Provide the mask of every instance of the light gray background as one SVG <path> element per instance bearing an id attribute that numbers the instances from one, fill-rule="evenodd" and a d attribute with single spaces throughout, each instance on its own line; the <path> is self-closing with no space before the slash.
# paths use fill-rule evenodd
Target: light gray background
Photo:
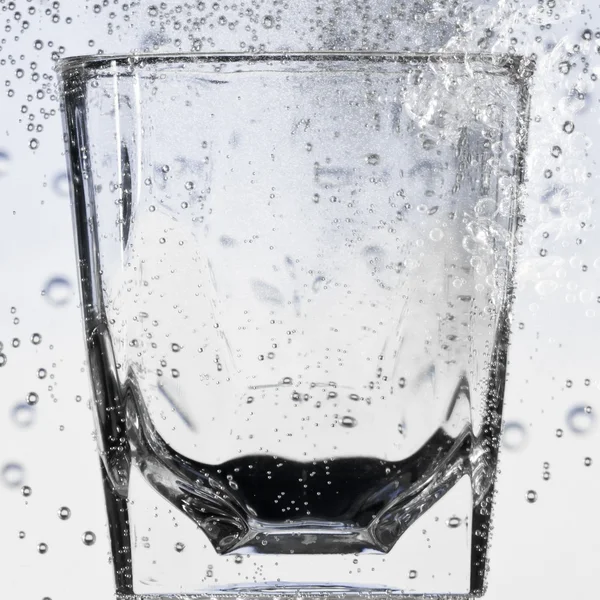
<path id="1" fill-rule="evenodd" d="M 600 309 L 600 244 L 596 196 L 600 181 L 595 155 L 600 141 L 598 84 L 589 75 L 600 72 L 600 39 L 583 40 L 583 30 L 600 26 L 600 7 L 549 0 L 541 5 L 536 2 L 481 4 L 470 17 L 460 14 L 450 30 L 428 25 L 438 15 L 434 3 L 423 2 L 425 18 L 405 24 L 387 48 L 425 50 L 439 47 L 478 50 L 487 28 L 493 30 L 488 49 L 500 52 L 512 46 L 524 54 L 536 53 L 538 62 L 533 97 L 526 226 L 522 230 L 505 418 L 507 423 L 519 423 L 525 434 L 516 447 L 503 449 L 492 545 L 488 599 L 561 598 L 596 599 L 600 587 L 599 434 L 600 384 L 598 349 Z M 71 224 L 59 114 L 45 118 L 44 113 L 59 109 L 53 93 L 52 53 L 64 45 L 66 55 L 96 52 L 125 52 L 156 42 L 163 50 L 175 50 L 177 36 L 186 50 L 193 44 L 176 24 L 175 2 L 167 1 L 161 34 L 146 9 L 157 2 L 112 4 L 94 13 L 96 1 L 62 0 L 57 10 L 50 0 L 0 0 L 0 338 L 7 361 L 0 371 L 0 597 L 28 600 L 106 599 L 112 596 L 112 579 L 102 493 L 89 402 L 90 396 L 79 316 Z M 229 29 L 235 11 L 223 2 L 192 37 L 201 40 L 203 50 L 241 50 L 240 43 L 299 49 L 320 48 L 317 2 L 294 4 L 265 3 L 254 8 L 256 23 L 246 32 L 244 19 Z M 377 40 L 374 30 L 344 39 L 344 32 L 363 22 L 354 4 L 331 2 L 324 6 L 319 18 L 330 17 L 337 6 L 339 48 L 373 48 Z M 53 277 L 64 277 L 73 284 L 66 302 L 58 307 L 43 290 Z M 13 409 L 33 390 L 40 395 L 29 426 L 18 425 Z M 11 486 L 1 469 L 12 462 L 22 467 L 23 483 Z M 392 14 L 393 2 L 371 2 L 370 14 Z M 275 15 L 281 9 L 280 27 L 264 28 L 264 16 Z M 80 538 L 88 530 L 96 532 L 96 544 L 85 547 Z M 39 133 L 26 131 L 30 113 L 43 128 Z M 56 514 L 61 505 L 71 508 L 72 518 L 62 522 Z M 574 121 L 575 131 L 568 135 L 562 130 L 565 121 Z M 527 490 L 536 490 L 537 502 L 526 502 Z M 555 144 L 563 149 L 559 159 L 549 154 Z M 43 336 L 39 346 L 29 340 L 34 332 Z M 31 486 L 31 496 L 23 497 L 20 485 Z M 543 480 L 544 463 L 549 462 L 550 479 Z M 48 543 L 48 553 L 38 553 L 39 542 Z M 48 370 L 45 379 L 38 379 L 39 368 Z M 38 140 L 37 150 L 29 148 L 32 137 Z M 592 457 L 592 466 L 584 466 L 584 457 Z M 564 61 L 574 64 L 566 75 Z M 575 420 L 568 415 L 579 409 Z"/>

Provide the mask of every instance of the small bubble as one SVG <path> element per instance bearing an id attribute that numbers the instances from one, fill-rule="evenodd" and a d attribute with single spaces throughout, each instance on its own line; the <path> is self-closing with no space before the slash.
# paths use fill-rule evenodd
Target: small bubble
<path id="1" fill-rule="evenodd" d="M 149 6 L 147 10 L 148 15 L 152 17 L 156 17 L 159 13 L 158 9 L 156 6 L 152 5 L 153 6 Z"/>
<path id="2" fill-rule="evenodd" d="M 253 396 L 249 396 L 246 398 L 246 402 L 249 404 L 253 402 L 254 401 L 254 397 Z"/>
<path id="3" fill-rule="evenodd" d="M 241 564 L 243 561 L 243 556 L 241 555 L 236 555 L 234 559 L 234 562 L 237 564 Z"/>
<path id="4" fill-rule="evenodd" d="M 26 485 L 21 487 L 21 492 L 24 497 L 28 497 L 31 495 L 32 491 L 31 487 Z"/>
<path id="5" fill-rule="evenodd" d="M 86 546 L 90 546 L 94 544 L 96 540 L 96 536 L 94 532 L 90 531 L 87 531 L 82 534 L 82 541 Z"/>
<path id="6" fill-rule="evenodd" d="M 551 153 L 552 156 L 556 158 L 557 158 L 562 154 L 562 150 L 560 146 L 556 145 L 555 144 L 552 148 Z"/>
<path id="7" fill-rule="evenodd" d="M 563 125 L 563 130 L 565 133 L 570 134 L 574 131 L 575 127 L 574 123 L 571 121 L 566 121 Z"/>
<path id="8" fill-rule="evenodd" d="M 185 184 L 185 189 L 189 191 L 194 189 L 194 183 L 191 181 L 187 181 Z"/>
<path id="9" fill-rule="evenodd" d="M 550 479 L 550 473 L 547 471 L 546 470 L 543 474 L 543 478 L 546 482 L 547 481 Z"/>
<path id="10" fill-rule="evenodd" d="M 43 47 L 43 42 L 39 39 L 34 42 L 34 48 L 37 50 L 41 50 Z"/>
<path id="11" fill-rule="evenodd" d="M 22 485 L 24 478 L 24 470 L 22 466 L 16 463 L 7 463 L 2 469 L 2 479 L 5 484 L 9 487 L 18 487 Z M 22 492 L 26 486 L 24 486 L 20 489 L 23 495 L 29 495 Z M 30 488 L 28 488 L 30 493 Z"/>
<path id="12" fill-rule="evenodd" d="M 42 338 L 40 334 L 38 333 L 34 333 L 31 337 L 31 342 L 35 345 L 37 345 L 41 343 Z"/>
<path id="13" fill-rule="evenodd" d="M 274 18 L 270 15 L 266 15 L 263 19 L 263 27 L 267 29 L 271 29 L 274 25 Z"/>
<path id="14" fill-rule="evenodd" d="M 26 428 L 32 425 L 34 421 L 35 417 L 35 412 L 30 405 L 26 404 L 17 404 L 13 409 L 11 414 L 13 420 L 19 427 Z"/>
<path id="15" fill-rule="evenodd" d="M 26 533 L 23 531 L 19 531 L 19 539 L 24 539 L 26 537 Z"/>
<path id="16" fill-rule="evenodd" d="M 406 380 L 404 377 L 400 377 L 398 383 L 400 388 L 404 388 L 406 384 Z"/>
<path id="17" fill-rule="evenodd" d="M 0 353 L 0 367 L 2 367 L 6 364 L 7 360 L 6 354 Z"/>
<path id="18" fill-rule="evenodd" d="M 32 138 L 29 142 L 29 146 L 30 148 L 35 150 L 36 149 L 39 147 L 39 142 L 36 138 Z"/>
<path id="19" fill-rule="evenodd" d="M 176 343 L 172 343 L 171 346 L 171 350 L 176 353 L 180 351 L 181 350 L 181 346 L 180 345 Z"/>
<path id="20" fill-rule="evenodd" d="M 567 424 L 570 430 L 577 434 L 587 434 L 592 428 L 594 424 L 594 416 L 591 411 L 591 407 L 577 406 L 573 406 L 569 411 L 567 415 Z"/>
<path id="21" fill-rule="evenodd" d="M 20 345 L 20 339 L 18 338 L 13 338 L 12 342 L 12 346 L 15 348 L 18 348 Z"/>
<path id="22" fill-rule="evenodd" d="M 350 400 L 355 401 L 359 401 L 360 399 L 359 395 L 357 394 L 350 394 L 349 397 Z"/>
<path id="23" fill-rule="evenodd" d="M 416 570 L 410 570 L 409 573 L 409 577 L 410 579 L 414 579 L 416 578 L 418 574 Z"/>
<path id="24" fill-rule="evenodd" d="M 176 552 L 180 553 L 185 549 L 185 545 L 181 542 L 177 542 L 175 545 L 175 548 Z"/>
<path id="25" fill-rule="evenodd" d="M 556 437 L 561 438 L 563 435 L 563 430 L 561 428 L 557 428 L 555 433 Z"/>
<path id="26" fill-rule="evenodd" d="M 537 499 L 537 492 L 533 490 L 529 490 L 526 494 L 526 498 L 527 502 L 531 503 L 535 503 Z"/>
<path id="27" fill-rule="evenodd" d="M 593 32 L 589 29 L 585 29 L 582 34 L 582 38 L 587 41 L 591 40 L 593 36 Z"/>
<path id="28" fill-rule="evenodd" d="M 368 154 L 365 158 L 365 160 L 369 165 L 374 166 L 378 165 L 380 161 L 380 157 L 378 154 L 372 153 L 373 154 Z"/>
<path id="29" fill-rule="evenodd" d="M 455 516 L 452 516 L 446 521 L 446 525 L 451 528 L 455 528 L 459 527 L 462 521 L 459 517 Z"/>
<path id="30" fill-rule="evenodd" d="M 63 306 L 68 303 L 72 295 L 72 287 L 70 281 L 63 277 L 54 277 L 46 283 L 43 293 L 49 303 L 55 306 Z"/>
<path id="31" fill-rule="evenodd" d="M 397 426 L 398 433 L 402 435 L 404 435 L 405 430 L 405 426 L 403 423 L 399 423 Z"/>
<path id="32" fill-rule="evenodd" d="M 58 509 L 58 515 L 61 520 L 67 520 L 69 519 L 71 515 L 71 511 L 68 507 L 64 506 Z"/>
<path id="33" fill-rule="evenodd" d="M 438 228 L 435 228 L 430 231 L 429 236 L 432 241 L 440 241 L 444 236 L 444 234 L 442 230 Z"/>
<path id="34" fill-rule="evenodd" d="M 167 164 L 163 165 L 161 169 L 163 173 L 167 174 L 170 170 L 170 169 L 169 165 L 165 165 Z"/>
<path id="35" fill-rule="evenodd" d="M 47 372 L 45 368 L 42 368 L 38 369 L 37 375 L 39 379 L 43 379 L 47 376 Z"/>
<path id="36" fill-rule="evenodd" d="M 314 203 L 319 203 L 320 199 L 320 195 L 318 193 L 314 193 L 316 194 L 313 194 L 312 199 Z"/>
<path id="37" fill-rule="evenodd" d="M 341 424 L 342 426 L 347 428 L 351 428 L 355 427 L 358 423 L 357 419 L 351 416 L 347 415 L 341 419 Z"/>
<path id="38" fill-rule="evenodd" d="M 173 378 L 177 378 L 181 375 L 180 374 L 179 370 L 175 369 L 171 369 L 171 374 Z"/>
<path id="39" fill-rule="evenodd" d="M 585 457 L 584 460 L 584 465 L 587 466 L 591 466 L 592 464 L 592 458 L 590 457 Z"/>
<path id="40" fill-rule="evenodd" d="M 38 394 L 34 392 L 30 392 L 27 396 L 27 397 L 26 401 L 29 406 L 32 406 L 38 403 L 39 398 Z"/>
<path id="41" fill-rule="evenodd" d="M 563 61 L 559 63 L 558 68 L 560 73 L 564 74 L 568 74 L 571 68 L 571 64 L 567 61 Z"/>

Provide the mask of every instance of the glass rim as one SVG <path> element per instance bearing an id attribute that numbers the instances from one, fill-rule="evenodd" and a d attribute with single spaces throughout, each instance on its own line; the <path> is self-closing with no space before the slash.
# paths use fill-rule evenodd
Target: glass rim
<path id="1" fill-rule="evenodd" d="M 213 64 L 236 63 L 266 63 L 270 62 L 295 63 L 314 61 L 348 62 L 368 64 L 387 63 L 457 63 L 478 63 L 504 69 L 510 73 L 531 73 L 535 64 L 535 60 L 518 54 L 466 52 L 397 52 L 387 51 L 383 52 L 371 51 L 311 51 L 301 52 L 282 51 L 278 52 L 252 53 L 216 52 L 212 53 L 192 52 L 154 53 L 141 52 L 87 55 L 76 55 L 59 59 L 56 65 L 56 72 L 62 76 L 74 71 L 113 68 L 142 62 L 146 65 L 151 64 L 177 64 L 202 63 Z"/>

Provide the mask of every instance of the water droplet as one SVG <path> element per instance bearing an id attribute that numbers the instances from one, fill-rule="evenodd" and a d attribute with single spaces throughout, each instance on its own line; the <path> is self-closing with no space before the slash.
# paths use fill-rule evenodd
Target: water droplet
<path id="1" fill-rule="evenodd" d="M 372 153 L 373 154 L 369 154 L 365 157 L 365 161 L 370 165 L 373 166 L 378 165 L 380 161 L 380 157 L 378 154 Z"/>
<path id="2" fill-rule="evenodd" d="M 82 540 L 85 546 L 90 546 L 94 544 L 96 540 L 96 536 L 94 532 L 90 531 L 87 531 L 82 534 Z"/>
<path id="3" fill-rule="evenodd" d="M 570 134 L 574 131 L 575 127 L 574 123 L 571 121 L 566 121 L 563 125 L 563 130 L 565 133 Z"/>
<path id="4" fill-rule="evenodd" d="M 38 403 L 39 398 L 38 394 L 34 392 L 30 392 L 27 397 L 27 404 L 31 406 L 32 406 Z"/>
<path id="5" fill-rule="evenodd" d="M 14 422 L 20 427 L 25 428 L 31 426 L 35 418 L 35 412 L 31 406 L 27 404 L 17 404 L 13 409 L 11 414 Z"/>
<path id="6" fill-rule="evenodd" d="M 460 518 L 456 516 L 452 516 L 446 521 L 446 525 L 451 528 L 456 528 L 460 526 L 462 522 Z"/>
<path id="7" fill-rule="evenodd" d="M 71 511 L 68 507 L 64 506 L 58 509 L 58 515 L 61 520 L 67 520 L 69 519 L 71 515 Z"/>
<path id="8" fill-rule="evenodd" d="M 185 549 L 185 545 L 181 542 L 177 542 L 175 545 L 175 550 L 179 553 L 180 553 Z"/>
<path id="9" fill-rule="evenodd" d="M 38 552 L 41 554 L 45 554 L 48 550 L 48 546 L 47 544 L 42 542 L 38 544 Z"/>
<path id="10" fill-rule="evenodd" d="M 180 345 L 176 343 L 172 343 L 171 346 L 171 350 L 176 353 L 180 351 L 181 350 L 181 346 Z"/>
<path id="11" fill-rule="evenodd" d="M 591 466 L 592 464 L 592 458 L 590 457 L 585 457 L 584 460 L 584 465 L 587 466 Z"/>
<path id="12" fill-rule="evenodd" d="M 409 577 L 410 579 L 414 579 L 416 578 L 418 574 L 416 570 L 410 570 L 409 573 Z"/>
<path id="13" fill-rule="evenodd" d="M 72 287 L 70 282 L 66 278 L 58 276 L 51 279 L 47 282 L 44 290 L 44 294 L 49 303 L 55 306 L 63 306 L 67 304 L 72 296 Z"/>
<path id="14" fill-rule="evenodd" d="M 21 486 L 25 476 L 23 467 L 16 463 L 9 463 L 4 465 L 2 469 L 2 479 L 5 484 L 9 487 L 16 487 Z M 25 495 L 30 495 L 23 492 L 23 491 L 26 486 L 21 488 L 21 492 Z M 30 488 L 28 488 L 30 493 Z"/>
<path id="15" fill-rule="evenodd" d="M 537 500 L 537 492 L 533 490 L 529 490 L 526 494 L 526 498 L 527 502 L 531 503 L 535 503 Z"/>
<path id="16" fill-rule="evenodd" d="M 343 417 L 342 418 L 340 422 L 343 427 L 351 428 L 355 427 L 358 423 L 357 419 L 351 416 L 347 415 Z"/>

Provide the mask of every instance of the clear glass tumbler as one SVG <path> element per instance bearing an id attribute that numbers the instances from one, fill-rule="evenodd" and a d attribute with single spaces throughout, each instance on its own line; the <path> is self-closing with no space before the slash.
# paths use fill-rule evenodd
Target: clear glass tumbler
<path id="1" fill-rule="evenodd" d="M 353 594 L 359 591 L 446 594 L 482 593 L 504 387 L 519 192 L 523 177 L 530 63 L 517 56 L 419 54 L 313 53 L 277 55 L 153 55 L 76 57 L 61 61 L 60 72 L 86 336 L 118 594 Z"/>

